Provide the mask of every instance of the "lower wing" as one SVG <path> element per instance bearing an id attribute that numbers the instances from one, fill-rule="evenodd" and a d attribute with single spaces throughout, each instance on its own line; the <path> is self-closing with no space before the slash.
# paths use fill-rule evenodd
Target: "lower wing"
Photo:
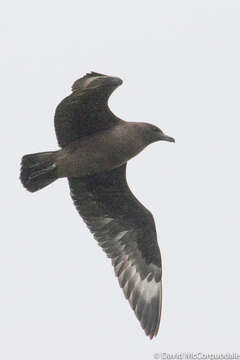
<path id="1" fill-rule="evenodd" d="M 120 285 L 124 293 L 142 326 L 146 334 L 151 338 L 157 335 L 159 327 L 161 312 L 161 258 L 158 245 L 154 221 L 151 214 L 134 196 L 131 192 L 127 184 L 126 177 L 126 164 L 119 168 L 100 174 L 83 178 L 69 178 L 69 183 L 71 191 L 71 196 L 78 211 L 99 244 L 111 259 L 117 277 Z"/>

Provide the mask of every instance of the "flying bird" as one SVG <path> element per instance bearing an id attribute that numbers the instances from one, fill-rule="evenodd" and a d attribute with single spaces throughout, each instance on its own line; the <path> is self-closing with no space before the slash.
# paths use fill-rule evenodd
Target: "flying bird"
<path id="1" fill-rule="evenodd" d="M 166 135 L 157 127 L 148 123 L 123 121 L 113 114 L 108 106 L 108 100 L 113 91 L 122 84 L 122 79 L 92 72 L 74 82 L 70 96 L 64 98 L 56 108 L 54 121 L 56 134 L 60 150 L 25 155 L 22 159 L 20 178 L 24 187 L 31 192 L 38 191 L 59 178 L 68 178 L 72 199 L 80 215 L 95 238 L 111 260 L 120 285 L 147 336 L 152 339 L 158 332 L 161 314 L 162 286 L 161 288 L 162 270 L 161 259 L 153 216 L 136 198 L 128 187 L 126 176 L 127 161 L 135 156 L 151 143 L 162 140 L 174 142 L 173 138 Z"/>

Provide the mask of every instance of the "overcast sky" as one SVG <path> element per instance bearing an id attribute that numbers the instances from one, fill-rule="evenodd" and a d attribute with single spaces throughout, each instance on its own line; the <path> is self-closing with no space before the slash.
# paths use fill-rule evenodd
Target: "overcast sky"
<path id="1" fill-rule="evenodd" d="M 240 296 L 239 267 L 240 215 L 239 126 L 240 116 L 240 2 L 231 0 L 85 1 L 23 1 L 6 1 L 2 12 L 1 71 L 2 100 L 1 105 L 1 211 L 2 217 L 0 251 L 0 359 L 5 360 L 76 360 L 83 359 L 116 360 L 129 359 L 142 360 L 153 359 L 154 354 L 182 352 L 239 352 Z M 128 168 L 128 181 L 134 193 L 154 215 L 163 262 L 163 316 L 158 337 L 152 342 L 146 337 L 121 291 L 109 260 L 92 237 L 73 206 L 66 181 L 62 179 L 41 191 L 31 194 L 24 190 L 18 179 L 20 160 L 23 154 L 58 149 L 52 121 L 56 105 L 69 94 L 72 83 L 90 70 L 121 77 L 125 83 L 111 96 L 110 107 L 114 113 L 125 120 L 151 122 L 176 139 L 176 143 L 155 143 L 130 162 Z"/>

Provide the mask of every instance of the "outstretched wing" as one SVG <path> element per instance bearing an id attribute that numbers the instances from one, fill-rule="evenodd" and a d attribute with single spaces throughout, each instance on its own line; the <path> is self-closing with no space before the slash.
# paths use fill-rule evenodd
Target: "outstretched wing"
<path id="1" fill-rule="evenodd" d="M 58 142 L 61 147 L 63 147 L 74 141 L 86 136 L 92 135 L 99 131 L 105 130 L 118 123 L 119 120 L 110 110 L 107 103 L 109 97 L 114 89 L 114 87 L 110 88 L 105 86 L 101 86 L 101 78 L 107 78 L 111 79 L 111 77 L 93 72 L 91 72 L 74 82 L 72 89 L 72 94 L 62 100 L 56 109 L 54 120 L 55 130 Z M 100 79 L 98 87 L 91 87 L 91 82 L 96 79 Z"/>
<path id="2" fill-rule="evenodd" d="M 120 285 L 123 289 L 124 293 L 142 326 L 146 334 L 152 339 L 157 334 L 159 327 L 161 311 L 161 260 L 160 253 L 157 242 L 155 226 L 153 218 L 150 212 L 134 197 L 129 188 L 126 181 L 126 164 L 121 167 L 102 174 L 84 178 L 70 178 L 69 181 L 71 192 L 71 196 L 78 211 L 99 244 L 111 259 Z"/>

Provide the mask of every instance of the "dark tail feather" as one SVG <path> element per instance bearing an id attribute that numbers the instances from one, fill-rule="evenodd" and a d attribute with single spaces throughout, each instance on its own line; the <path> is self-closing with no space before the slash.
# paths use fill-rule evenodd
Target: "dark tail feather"
<path id="1" fill-rule="evenodd" d="M 57 150 L 52 152 L 44 152 L 26 155 L 22 157 L 20 179 L 24 187 L 30 192 L 34 192 L 43 188 L 57 179 L 57 167 L 55 163 L 56 156 Z"/>

